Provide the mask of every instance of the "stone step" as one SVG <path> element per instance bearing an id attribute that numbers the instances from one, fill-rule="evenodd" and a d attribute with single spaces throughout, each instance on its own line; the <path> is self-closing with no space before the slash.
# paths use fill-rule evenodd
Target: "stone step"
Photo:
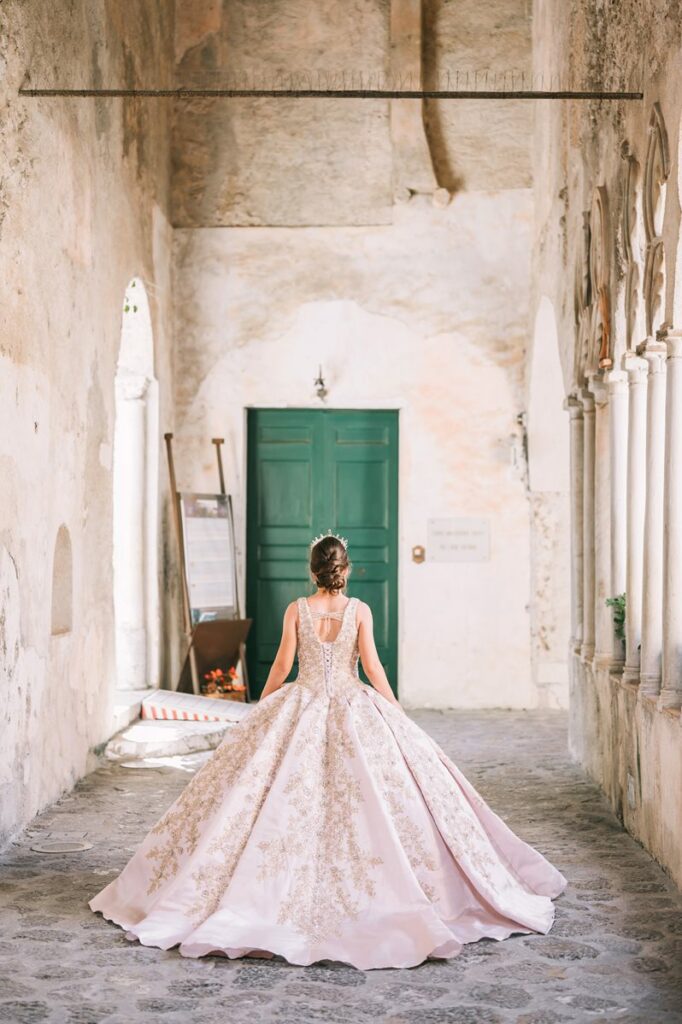
<path id="1" fill-rule="evenodd" d="M 107 744 L 104 753 L 109 760 L 117 761 L 153 757 L 181 756 L 217 747 L 228 729 L 236 723 L 230 722 L 164 721 L 139 719 L 116 734 Z"/>
<path id="2" fill-rule="evenodd" d="M 117 733 L 140 717 L 142 702 L 144 698 L 156 692 L 155 688 L 149 688 L 138 690 L 115 690 L 114 695 L 114 700 L 112 730 L 113 734 Z"/>

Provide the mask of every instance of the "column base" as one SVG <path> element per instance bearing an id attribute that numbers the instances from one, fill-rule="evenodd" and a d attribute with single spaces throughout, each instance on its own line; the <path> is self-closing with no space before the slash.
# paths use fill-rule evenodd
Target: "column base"
<path id="1" fill-rule="evenodd" d="M 571 638 L 569 645 L 569 649 L 573 654 L 580 655 L 582 647 L 582 639 L 579 637 L 575 638 Z"/>
<path id="2" fill-rule="evenodd" d="M 623 671 L 622 680 L 625 683 L 636 684 L 640 684 L 640 669 L 639 665 L 629 665 L 625 664 Z"/>
<path id="3" fill-rule="evenodd" d="M 608 652 L 595 652 L 594 657 L 594 665 L 598 668 L 608 668 L 610 669 L 613 663 L 613 655 Z"/>
<path id="4" fill-rule="evenodd" d="M 582 644 L 579 652 L 582 659 L 587 662 L 592 660 L 595 652 L 594 645 L 590 645 Z"/>
<path id="5" fill-rule="evenodd" d="M 661 677 L 644 674 L 640 674 L 640 693 L 652 697 L 656 697 L 660 694 L 661 681 Z"/>
<path id="6" fill-rule="evenodd" d="M 659 710 L 667 708 L 674 709 L 679 709 L 682 705 L 682 692 L 677 689 L 663 688 L 659 694 L 658 703 Z"/>

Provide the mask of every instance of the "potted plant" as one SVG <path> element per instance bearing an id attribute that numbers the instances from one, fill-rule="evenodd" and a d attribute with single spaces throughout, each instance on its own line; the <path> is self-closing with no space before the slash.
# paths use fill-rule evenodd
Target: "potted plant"
<path id="1" fill-rule="evenodd" d="M 615 637 L 620 641 L 623 648 L 625 643 L 625 626 L 626 604 L 626 593 L 607 598 L 606 605 L 612 608 Z"/>

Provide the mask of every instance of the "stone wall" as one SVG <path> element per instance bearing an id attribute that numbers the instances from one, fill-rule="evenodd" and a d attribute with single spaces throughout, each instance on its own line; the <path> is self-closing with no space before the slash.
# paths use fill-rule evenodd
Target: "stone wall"
<path id="1" fill-rule="evenodd" d="M 217 99 L 201 97 L 176 104 L 173 137 L 173 219 L 176 226 L 279 225 L 347 225 L 391 223 L 393 198 L 389 103 L 383 99 Z M 183 85 L 282 87 L 292 80 L 305 87 L 328 83 L 333 88 L 378 85 L 390 71 L 389 0 L 351 0 L 322 7 L 316 0 L 230 0 L 222 5 L 208 0 L 178 6 L 176 57 L 178 80 Z M 424 117 L 438 184 L 453 191 L 531 187 L 529 141 L 533 108 L 525 102 L 427 101 Z M 530 69 L 530 8 L 527 0 L 458 0 L 425 0 L 423 7 L 423 77 L 426 87 L 436 88 L 450 76 L 451 87 L 474 86 L 473 72 L 490 71 L 491 76 Z M 420 82 L 405 78 L 415 89 Z"/>
<path id="2" fill-rule="evenodd" d="M 574 521 L 587 509 L 581 490 L 588 487 L 596 503 L 594 517 L 579 527 L 573 553 L 575 580 L 571 666 L 570 745 L 573 754 L 602 786 L 627 827 L 682 884 L 682 770 L 680 712 L 670 694 L 662 701 L 653 682 L 640 686 L 639 669 L 625 667 L 604 599 L 625 588 L 623 566 L 635 566 L 634 553 L 646 543 L 641 533 L 625 545 L 624 523 L 634 523 L 633 495 L 652 492 L 649 471 L 623 476 L 628 444 L 650 444 L 643 434 L 628 429 L 627 405 L 616 405 L 616 389 L 629 387 L 621 368 L 631 366 L 636 346 L 654 343 L 657 330 L 680 327 L 680 282 L 676 280 L 680 239 L 679 153 L 682 100 L 679 71 L 682 37 L 679 2 L 644 4 L 631 0 L 614 5 L 546 0 L 534 7 L 534 60 L 537 73 L 552 69 L 561 87 L 613 89 L 625 85 L 643 89 L 644 100 L 537 103 L 534 164 L 543 171 L 535 177 L 534 306 L 548 295 L 555 310 L 565 392 L 577 418 Z M 647 178 L 657 209 L 665 261 L 644 288 L 648 241 L 645 229 Z M 667 136 L 669 162 L 664 174 L 657 164 L 646 172 L 647 153 L 661 123 Z M 650 650 L 657 631 L 669 629 L 669 613 L 659 607 L 650 619 L 655 629 L 646 642 Z M 633 628 L 627 664 L 639 665 L 642 629 Z M 628 614 L 634 624 L 639 590 L 628 575 Z M 594 476 L 583 458 L 591 444 L 597 460 Z M 595 585 L 591 592 L 582 564 L 595 566 Z M 597 442 L 588 441 L 588 419 L 596 415 Z M 652 499 L 653 523 L 664 509 Z M 662 558 L 662 546 L 652 548 L 654 563 Z M 588 604 L 594 612 L 594 629 L 587 619 Z M 661 602 L 661 591 L 653 586 L 654 601 Z M 656 580 L 651 566 L 644 579 Z M 587 411 L 594 398 L 597 414 Z M 628 165 L 634 173 L 628 190 Z M 594 543 L 594 559 L 586 544 Z M 592 267 L 591 285 L 585 274 Z"/>
<path id="3" fill-rule="evenodd" d="M 173 23 L 169 5 L 40 3 L 8 1 L 2 7 L 1 63 L 0 275 L 3 285 L 0 349 L 0 746 L 0 843 L 68 788 L 93 764 L 90 749 L 110 736 L 114 677 L 112 581 L 112 466 L 114 387 L 126 285 L 137 274 L 149 292 L 162 423 L 172 425 L 169 295 L 169 260 L 167 100 L 24 99 L 16 95 L 26 73 L 35 87 L 162 84 L 171 66 Z"/>
<path id="4" fill-rule="evenodd" d="M 175 262 L 179 432 L 182 437 L 181 469 L 185 486 L 209 486 L 215 474 L 208 438 L 226 435 L 229 478 L 233 481 L 242 549 L 244 536 L 244 405 L 315 405 L 312 383 L 320 360 L 330 383 L 329 405 L 401 408 L 400 553 L 400 691 L 411 706 L 566 706 L 566 600 L 552 601 L 562 586 L 544 579 L 539 603 L 530 582 L 531 545 L 535 578 L 547 577 L 555 546 L 565 540 L 565 508 L 555 495 L 529 495 L 522 412 L 527 408 L 526 355 L 530 351 L 528 289 L 531 105 L 519 102 L 431 101 L 423 115 L 437 183 L 454 195 L 448 208 L 434 208 L 423 194 L 402 205 L 394 202 L 395 160 L 389 104 L 382 100 L 200 100 L 178 102 L 174 118 L 172 194 L 177 241 Z M 390 3 L 364 0 L 337 6 L 323 22 L 314 0 L 264 5 L 247 0 L 217 6 L 207 1 L 179 14 L 175 47 L 182 84 L 260 83 L 302 72 L 369 76 L 389 71 Z M 530 7 L 524 0 L 456 5 L 430 0 L 423 5 L 423 78 L 426 85 L 464 84 L 466 74 L 489 69 L 492 77 L 530 69 Z M 428 518 L 459 515 L 489 518 L 494 549 L 490 563 L 445 565 L 411 563 L 411 546 L 425 543 Z"/>
<path id="5" fill-rule="evenodd" d="M 445 210 L 399 208 L 392 227 L 362 228 L 178 230 L 175 263 L 178 434 L 182 439 L 181 474 L 186 486 L 201 490 L 216 484 L 210 437 L 226 436 L 226 472 L 235 494 L 242 568 L 244 545 L 245 406 L 319 406 L 312 386 L 320 362 L 329 388 L 328 406 L 400 408 L 399 673 L 401 697 L 411 706 L 532 706 L 538 701 L 529 673 L 529 521 L 522 439 L 516 420 L 523 397 L 523 367 L 527 320 L 529 193 L 523 189 L 490 195 L 462 194 Z M 411 546 L 425 543 L 429 517 L 482 516 L 491 523 L 492 555 L 490 562 L 443 564 L 411 562 Z"/>
<path id="6" fill-rule="evenodd" d="M 224 78 L 298 72 L 385 74 L 391 65 L 389 0 L 354 0 L 322 10 L 316 1 L 197 0 L 176 6 L 106 1 L 98 5 L 7 1 L 3 8 L 1 45 L 3 170 L 0 176 L 0 258 L 5 288 L 1 334 L 0 705 L 3 739 L 0 767 L 0 843 L 93 765 L 92 751 L 110 735 L 115 681 L 113 580 L 115 384 L 117 372 L 137 363 L 120 355 L 126 293 L 135 279 L 149 300 L 158 433 L 176 428 L 180 486 L 214 486 L 210 436 L 225 434 L 227 469 L 235 489 L 241 545 L 244 537 L 244 408 L 250 405 L 315 404 L 311 384 L 321 357 L 331 387 L 330 404 L 401 408 L 400 687 L 406 705 L 549 707 L 565 701 L 560 644 L 566 617 L 548 567 L 566 529 L 560 491 L 529 492 L 522 412 L 529 406 L 527 362 L 533 322 L 527 282 L 531 247 L 531 105 L 520 103 L 427 103 L 423 137 L 435 182 L 452 193 L 396 203 L 397 148 L 387 101 L 87 99 L 17 97 L 22 80 L 36 87 L 220 85 Z M 529 68 L 531 23 L 528 0 L 455 4 L 424 0 L 424 81 L 486 67 L 496 74 Z M 180 653 L 177 577 L 163 450 L 158 448 L 159 509 L 150 511 L 145 587 L 157 597 L 164 641 L 148 649 L 148 681 L 154 685 L 175 679 Z M 428 517 L 472 514 L 490 519 L 493 545 L 490 563 L 418 566 L 409 560 L 412 544 L 424 543 Z"/>

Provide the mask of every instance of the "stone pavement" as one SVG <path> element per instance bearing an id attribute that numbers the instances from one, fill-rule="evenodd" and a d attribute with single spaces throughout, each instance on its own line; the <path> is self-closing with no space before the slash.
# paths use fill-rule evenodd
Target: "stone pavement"
<path id="1" fill-rule="evenodd" d="M 487 801 L 519 835 L 542 851 L 569 878 L 569 887 L 556 902 L 557 917 L 550 935 L 515 935 L 501 942 L 490 939 L 467 945 L 453 961 L 429 961 L 413 969 L 362 972 L 334 963 L 295 968 L 280 960 L 206 958 L 193 960 L 126 940 L 123 931 L 90 911 L 86 901 L 122 868 L 140 840 L 178 793 L 207 753 L 180 760 L 181 769 L 164 764 L 140 769 L 105 764 L 39 818 L 0 858 L 0 1021 L 63 1024 L 218 1024 L 313 1024 L 555 1024 L 592 1021 L 645 1024 L 682 1022 L 682 896 L 644 850 L 624 832 L 599 793 L 566 754 L 566 715 L 561 712 L 417 712 L 410 712 L 457 763 Z M 48 833 L 87 836 L 93 848 L 68 855 L 31 852 L 30 844 Z"/>

